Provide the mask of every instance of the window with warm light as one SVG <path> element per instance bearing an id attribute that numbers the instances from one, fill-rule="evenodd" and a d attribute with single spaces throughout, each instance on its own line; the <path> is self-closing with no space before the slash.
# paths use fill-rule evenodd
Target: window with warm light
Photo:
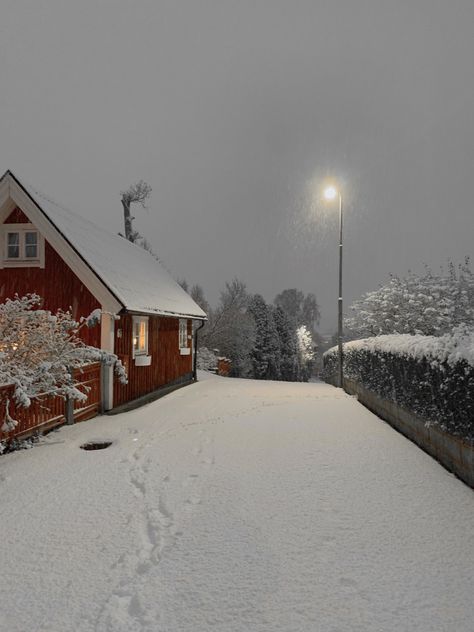
<path id="1" fill-rule="evenodd" d="M 132 342 L 133 346 L 133 357 L 141 355 L 147 355 L 148 351 L 148 317 L 133 317 L 133 338 Z"/>

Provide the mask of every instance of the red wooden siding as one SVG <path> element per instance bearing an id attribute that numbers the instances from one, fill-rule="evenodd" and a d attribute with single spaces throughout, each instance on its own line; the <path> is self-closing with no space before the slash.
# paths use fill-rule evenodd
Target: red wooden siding
<path id="1" fill-rule="evenodd" d="M 87 316 L 94 310 L 101 307 L 99 303 L 52 247 L 46 241 L 45 246 L 45 268 L 33 267 L 4 268 L 0 270 L 0 303 L 16 294 L 23 296 L 28 293 L 35 293 L 43 298 L 43 308 L 54 312 L 58 309 L 67 310 L 71 308 L 73 316 L 77 321 L 81 316 Z M 90 328 L 83 328 L 81 336 L 87 344 L 100 347 L 100 325 Z M 21 223 L 29 221 L 20 209 L 15 209 L 4 223 Z"/>
<path id="2" fill-rule="evenodd" d="M 18 421 L 18 425 L 10 432 L 4 432 L 0 430 L 0 441 L 8 441 L 17 437 L 25 437 L 32 434 L 37 430 L 62 424 L 65 420 L 65 400 L 61 398 L 45 398 L 41 400 L 37 399 L 32 400 L 30 407 L 26 408 L 15 406 L 13 398 L 14 386 L 2 386 L 0 389 L 0 420 L 2 424 L 5 417 L 6 398 L 10 398 L 9 411 L 10 417 Z"/>
<path id="3" fill-rule="evenodd" d="M 4 222 L 6 224 L 25 223 L 29 223 L 29 219 L 28 218 L 23 212 L 20 208 L 17 207 L 17 208 L 13 210 Z"/>
<path id="4" fill-rule="evenodd" d="M 38 431 L 44 431 L 65 423 L 66 403 L 64 399 L 59 397 L 33 398 L 29 408 L 16 406 L 13 397 L 14 386 L 0 386 L 0 427 L 5 417 L 6 398 L 10 398 L 9 415 L 19 423 L 11 432 L 4 432 L 0 430 L 0 441 L 9 441 L 15 438 L 26 437 Z M 74 421 L 83 421 L 97 415 L 100 409 L 101 396 L 100 387 L 101 382 L 100 377 L 101 368 L 99 363 L 95 363 L 80 370 L 75 370 L 74 377 L 79 390 L 86 392 L 84 387 L 88 387 L 87 400 L 83 402 L 74 403 Z"/>
<path id="5" fill-rule="evenodd" d="M 149 321 L 148 355 L 151 355 L 151 366 L 135 366 L 132 354 L 132 316 L 127 314 L 122 316 L 116 324 L 115 351 L 125 364 L 128 372 L 128 385 L 122 385 L 115 379 L 114 388 L 114 406 L 130 401 L 168 384 L 192 372 L 192 355 L 180 355 L 179 342 L 179 319 L 175 318 L 156 317 L 150 316 Z M 192 332 L 192 321 L 188 319 L 188 335 Z M 118 338 L 118 330 L 122 332 Z M 188 344 L 191 348 L 191 340 Z"/>
<path id="6" fill-rule="evenodd" d="M 74 373 L 75 382 L 79 390 L 87 394 L 87 400 L 83 401 L 76 401 L 74 404 L 74 421 L 83 421 L 96 416 L 101 410 L 101 363 L 95 363 L 80 369 L 76 369 Z"/>

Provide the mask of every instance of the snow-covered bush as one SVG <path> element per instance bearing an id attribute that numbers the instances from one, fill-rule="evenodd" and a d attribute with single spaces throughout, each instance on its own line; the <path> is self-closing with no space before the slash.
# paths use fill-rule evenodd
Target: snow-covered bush
<path id="1" fill-rule="evenodd" d="M 301 368 L 301 373 L 303 381 L 308 381 L 314 367 L 315 355 L 315 346 L 311 333 L 305 325 L 301 325 L 297 330 L 297 338 L 299 359 Z"/>
<path id="2" fill-rule="evenodd" d="M 218 358 L 216 354 L 211 350 L 206 347 L 198 347 L 197 358 L 197 369 L 209 371 L 212 370 L 216 370 L 217 366 Z"/>
<path id="3" fill-rule="evenodd" d="M 461 324 L 474 325 L 474 275 L 470 269 L 469 258 L 464 263 L 456 268 L 451 262 L 447 271 L 436 275 L 428 268 L 423 275 L 410 274 L 403 278 L 392 276 L 389 282 L 377 290 L 366 294 L 351 306 L 353 316 L 346 319 L 344 327 L 356 337 L 376 336 L 395 333 L 402 334 L 418 334 L 439 336 L 449 332 L 455 327 Z"/>
<path id="4" fill-rule="evenodd" d="M 115 370 L 121 381 L 126 383 L 126 375 L 123 366 L 115 355 L 87 345 L 80 339 L 80 330 L 97 321 L 99 315 L 96 309 L 92 315 L 79 323 L 74 320 L 69 312 L 59 310 L 54 314 L 49 311 L 40 309 L 41 299 L 38 295 L 32 294 L 20 298 L 8 299 L 0 305 L 0 385 L 13 385 L 15 404 L 25 407 L 31 406 L 31 398 L 45 396 L 59 396 L 76 400 L 87 400 L 87 394 L 75 385 L 73 375 L 74 369 L 99 361 L 115 366 Z M 5 401 L 5 419 L 1 430 L 8 432 L 18 424 L 9 414 L 9 401 Z"/>
<path id="5" fill-rule="evenodd" d="M 344 344 L 344 376 L 354 381 L 383 398 L 393 402 L 425 419 L 429 423 L 434 423 L 451 434 L 474 440 L 474 328 L 463 325 L 454 329 L 452 333 L 438 337 L 417 335 L 388 335 L 359 340 Z M 324 354 L 324 378 L 329 379 L 336 374 L 338 361 L 337 348 L 334 347 Z"/>

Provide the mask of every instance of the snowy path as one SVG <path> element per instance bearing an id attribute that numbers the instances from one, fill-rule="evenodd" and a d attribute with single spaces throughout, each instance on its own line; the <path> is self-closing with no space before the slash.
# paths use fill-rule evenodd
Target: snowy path
<path id="1" fill-rule="evenodd" d="M 176 392 L 144 408 L 120 416 L 101 418 L 50 434 L 39 447 L 0 458 L 1 513 L 0 631 L 8 632 L 205 632 L 212 629 L 221 632 L 471 632 L 474 628 L 474 493 L 431 459 L 348 396 L 325 384 L 271 383 L 212 378 Z M 77 447 L 86 440 L 113 439 L 114 445 L 103 452 L 84 452 Z"/>

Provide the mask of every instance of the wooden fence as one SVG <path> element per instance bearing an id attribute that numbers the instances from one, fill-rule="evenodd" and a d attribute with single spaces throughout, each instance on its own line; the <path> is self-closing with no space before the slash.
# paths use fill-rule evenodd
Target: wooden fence
<path id="1" fill-rule="evenodd" d="M 0 428 L 5 418 L 7 398 L 10 402 L 9 407 L 9 416 L 19 422 L 11 432 L 0 431 L 0 441 L 8 442 L 15 438 L 25 438 L 37 432 L 41 433 L 65 423 L 72 423 L 92 418 L 100 412 L 101 398 L 101 366 L 99 362 L 74 371 L 74 376 L 77 388 L 87 394 L 87 400 L 83 402 L 69 402 L 60 397 L 40 397 L 32 399 L 31 405 L 27 408 L 16 405 L 13 398 L 14 387 L 10 385 L 0 386 Z"/>

